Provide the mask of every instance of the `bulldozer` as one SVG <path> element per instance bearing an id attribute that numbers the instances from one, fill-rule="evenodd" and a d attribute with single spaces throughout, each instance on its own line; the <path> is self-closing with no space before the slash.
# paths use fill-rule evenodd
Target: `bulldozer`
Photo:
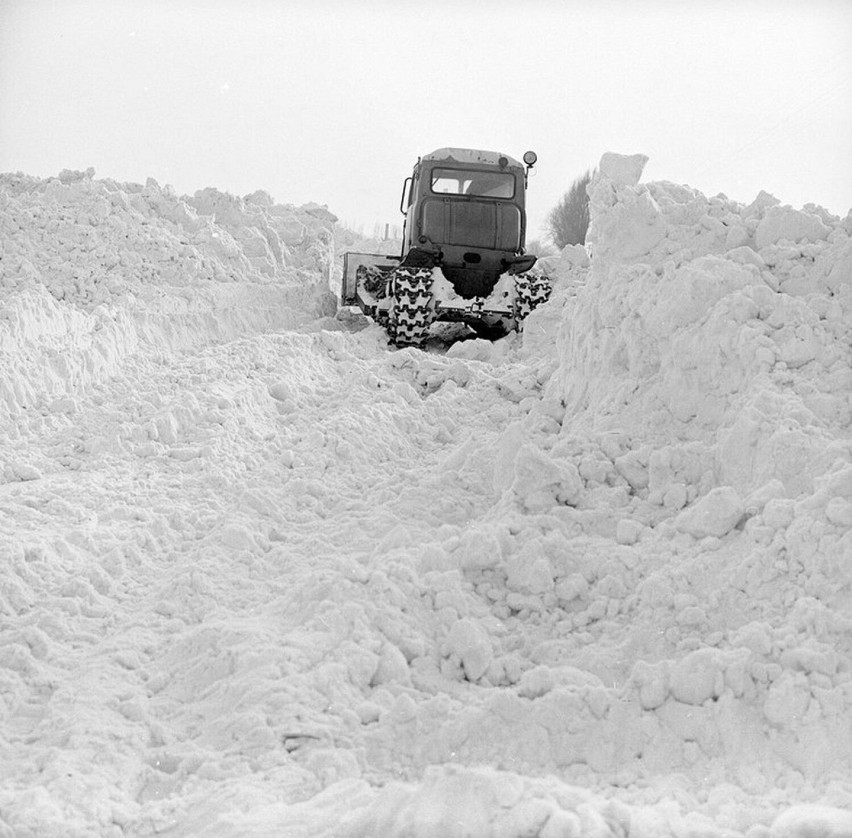
<path id="1" fill-rule="evenodd" d="M 493 339 L 521 329 L 525 317 L 550 296 L 551 282 L 546 275 L 533 270 L 537 257 L 525 252 L 526 215 L 525 196 L 530 172 L 538 157 L 531 151 L 524 153 L 522 162 L 500 152 L 444 147 L 418 158 L 411 175 L 404 180 L 399 208 L 405 217 L 400 256 L 350 251 L 344 254 L 340 304 L 356 307 L 386 328 L 391 342 L 398 346 L 423 345 L 434 322 L 443 321 L 464 323 L 480 336 Z"/>

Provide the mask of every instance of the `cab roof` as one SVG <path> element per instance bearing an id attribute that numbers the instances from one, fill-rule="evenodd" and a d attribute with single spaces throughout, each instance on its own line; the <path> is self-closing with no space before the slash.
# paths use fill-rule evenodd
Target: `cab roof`
<path id="1" fill-rule="evenodd" d="M 524 168 L 524 164 L 505 153 L 482 150 L 448 147 L 444 147 L 423 156 L 422 161 L 434 161 L 467 164 L 471 163 L 498 166 L 501 157 L 508 161 L 507 165 L 511 168 Z"/>

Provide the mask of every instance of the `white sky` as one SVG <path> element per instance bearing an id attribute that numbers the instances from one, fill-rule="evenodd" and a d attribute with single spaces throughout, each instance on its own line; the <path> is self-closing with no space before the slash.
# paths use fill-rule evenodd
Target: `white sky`
<path id="1" fill-rule="evenodd" d="M 852 7 L 850 0 L 607 0 L 420 0 L 0 0 L 0 169 L 45 177 L 93 165 L 98 177 L 144 182 L 149 176 L 186 194 L 210 185 L 240 195 L 264 188 L 281 204 L 317 201 L 369 235 L 377 224 L 401 224 L 398 206 L 401 184 L 418 156 L 445 145 L 491 149 L 519 157 L 530 147 L 540 156 L 529 190 L 530 236 L 540 234 L 546 214 L 576 178 L 609 151 L 650 156 L 643 180 L 670 180 L 749 203 L 762 188 L 796 207 L 813 201 L 842 216 L 852 205 Z"/>

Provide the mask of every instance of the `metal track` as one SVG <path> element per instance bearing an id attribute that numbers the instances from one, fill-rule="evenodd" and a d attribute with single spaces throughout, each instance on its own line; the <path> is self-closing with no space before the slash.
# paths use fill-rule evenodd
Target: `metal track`
<path id="1" fill-rule="evenodd" d="M 414 345 L 419 346 L 425 341 L 434 317 L 431 288 L 432 280 L 432 268 L 400 267 L 394 270 L 390 282 L 391 304 L 387 329 L 392 342 L 398 346 Z"/>
<path id="2" fill-rule="evenodd" d="M 518 321 L 522 322 L 534 309 L 549 299 L 552 289 L 552 283 L 549 277 L 539 272 L 527 272 L 516 276 L 516 308 Z"/>

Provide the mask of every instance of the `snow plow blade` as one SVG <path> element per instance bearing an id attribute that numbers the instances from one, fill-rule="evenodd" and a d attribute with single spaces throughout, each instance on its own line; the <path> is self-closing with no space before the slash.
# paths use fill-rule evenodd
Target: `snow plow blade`
<path id="1" fill-rule="evenodd" d="M 376 320 L 379 308 L 387 311 L 386 290 L 387 280 L 392 271 L 399 266 L 399 257 L 381 254 L 358 252 L 346 252 L 343 257 L 343 277 L 341 287 L 341 304 L 345 306 L 357 305 L 366 314 Z"/>

